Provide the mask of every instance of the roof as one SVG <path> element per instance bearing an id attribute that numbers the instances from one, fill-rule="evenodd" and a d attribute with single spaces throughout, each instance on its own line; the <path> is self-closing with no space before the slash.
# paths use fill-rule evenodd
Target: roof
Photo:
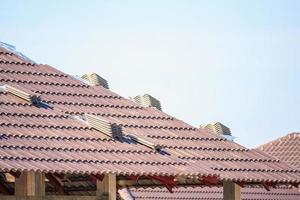
<path id="1" fill-rule="evenodd" d="M 0 92 L 0 125 L 1 129 L 0 138 L 0 170 L 5 172 L 21 170 L 27 170 L 42 171 L 48 173 L 61 173 L 100 174 L 113 173 L 119 176 L 183 176 L 197 185 L 206 181 L 201 177 L 216 177 L 217 181 L 228 180 L 250 183 L 268 182 L 279 183 L 291 183 L 298 184 L 300 180 L 300 173 L 298 169 L 294 169 L 283 163 L 258 150 L 250 150 L 238 144 L 211 133 L 204 129 L 199 129 L 154 108 L 145 108 L 111 91 L 100 86 L 91 86 L 48 65 L 37 64 L 23 58 L 1 47 L 0 52 L 0 82 L 20 89 L 29 90 L 40 97 L 42 104 L 33 104 L 5 91 Z M 133 134 L 146 141 L 162 147 L 163 151 L 159 152 L 149 148 L 125 137 L 116 139 L 108 136 L 88 125 L 84 117 L 85 113 L 96 115 L 109 122 L 120 126 L 124 135 Z"/>
<path id="2" fill-rule="evenodd" d="M 296 168 L 300 169 L 300 133 L 298 132 L 294 132 L 282 137 L 267 143 L 258 147 L 258 149 L 260 149 L 269 154 L 279 159 L 280 160 L 285 162 L 292 166 L 296 167 Z"/>
<path id="3" fill-rule="evenodd" d="M 138 188 L 140 189 L 133 188 L 129 190 L 131 191 L 125 189 L 119 190 L 119 194 L 121 199 L 128 200 L 149 200 L 153 199 L 160 200 L 223 200 L 223 189 L 220 187 L 216 188 L 216 187 L 212 188 L 206 187 L 198 187 L 196 188 L 188 187 L 186 188 L 177 188 L 173 189 L 174 193 L 170 193 L 167 189 L 163 188 Z M 300 194 L 298 190 L 296 189 L 279 188 L 268 191 L 263 188 L 242 188 L 241 193 L 241 199 L 244 200 L 299 200 Z"/>
<path id="4" fill-rule="evenodd" d="M 223 200 L 223 193 L 222 188 L 197 187 L 189 187 L 185 188 L 179 188 L 173 189 L 174 193 L 170 193 L 167 189 L 163 188 L 130 188 L 130 190 L 122 189 L 124 190 L 119 190 L 119 195 L 125 200 L 129 200 L 133 199 L 137 200 L 148 199 L 157 199 L 164 200 L 162 199 L 175 200 L 186 199 L 195 200 L 208 199 L 219 200 Z M 300 133 L 290 133 L 290 134 L 260 146 L 257 148 L 264 151 L 273 156 L 275 156 L 281 160 L 286 162 L 298 168 L 299 168 L 300 158 L 300 148 Z M 296 200 L 300 199 L 300 194 L 299 189 L 288 187 L 273 188 L 269 191 L 262 187 L 246 187 L 241 189 L 241 199 L 254 200 Z"/>

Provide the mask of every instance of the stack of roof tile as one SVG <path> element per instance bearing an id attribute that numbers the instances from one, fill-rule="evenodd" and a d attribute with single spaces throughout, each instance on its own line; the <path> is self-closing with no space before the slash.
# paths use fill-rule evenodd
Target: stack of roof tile
<path id="1" fill-rule="evenodd" d="M 160 101 L 148 94 L 143 94 L 145 95 L 139 95 L 133 98 L 131 98 L 133 101 L 144 107 L 154 107 L 158 109 L 159 110 L 163 110 L 161 109 L 161 105 Z"/>
<path id="2" fill-rule="evenodd" d="M 96 73 L 92 73 L 90 74 L 84 74 L 81 78 L 89 82 L 90 84 L 95 85 L 100 85 L 106 88 L 107 89 L 109 89 L 108 83 L 105 79 L 101 77 L 97 74 Z"/>
<path id="3" fill-rule="evenodd" d="M 90 86 L 50 66 L 35 64 L 2 48 L 0 48 L 0 83 L 21 89 L 28 90 L 40 96 L 40 103 L 32 104 L 4 90 L 0 92 L 0 125 L 1 129 L 0 138 L 0 171 L 23 170 L 37 170 L 47 172 L 72 173 L 114 173 L 118 175 L 131 175 L 192 176 L 217 176 L 220 181 L 226 179 L 249 183 L 266 182 L 299 184 L 300 180 L 300 172 L 260 151 L 251 151 L 235 143 L 208 132 L 204 129 L 198 129 L 189 125 L 154 108 L 144 108 L 100 86 Z M 164 152 L 155 151 L 126 137 L 119 139 L 109 137 L 89 126 L 84 119 L 84 113 L 100 116 L 111 124 L 116 124 L 121 127 L 124 134 L 133 134 L 163 148 Z"/>

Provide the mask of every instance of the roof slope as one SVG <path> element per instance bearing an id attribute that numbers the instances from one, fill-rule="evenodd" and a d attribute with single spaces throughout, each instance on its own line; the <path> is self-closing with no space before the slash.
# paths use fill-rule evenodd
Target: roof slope
<path id="1" fill-rule="evenodd" d="M 130 188 L 130 190 L 120 190 L 119 193 L 123 198 L 125 200 L 130 200 L 129 194 L 134 197 L 135 200 L 149 199 L 159 199 L 178 200 L 182 199 L 199 200 L 205 199 L 222 200 L 223 198 L 223 193 L 222 188 L 218 188 L 198 187 L 196 188 L 190 187 L 188 188 L 179 188 L 173 189 L 174 193 L 170 193 L 169 191 L 164 188 L 154 188 L 156 189 L 148 188 L 147 189 L 141 188 Z M 300 133 L 290 133 L 290 134 L 260 146 L 258 148 L 277 158 L 290 164 L 298 168 L 299 170 L 300 156 Z M 259 188 L 242 188 L 241 193 L 242 199 L 253 200 L 296 200 L 300 199 L 300 193 L 297 189 L 288 187 L 272 188 L 271 191 L 268 191 L 264 188 Z"/>
<path id="2" fill-rule="evenodd" d="M 285 136 L 272 141 L 258 147 L 258 149 L 260 149 L 265 152 L 279 159 L 280 160 L 285 162 L 292 166 L 294 166 L 298 169 L 300 169 L 300 133 L 294 132 L 296 133 L 291 133 Z"/>
<path id="3" fill-rule="evenodd" d="M 0 125 L 1 129 L 0 138 L 0 170 L 4 171 L 17 170 L 39 170 L 47 172 L 94 173 L 115 173 L 119 175 L 181 175 L 206 176 L 213 175 L 218 176 L 219 180 L 230 179 L 236 181 L 253 182 L 300 183 L 300 177 L 299 170 L 294 169 L 260 151 L 251 151 L 235 143 L 210 133 L 203 129 L 198 129 L 191 126 L 154 108 L 144 108 L 100 86 L 90 86 L 50 66 L 32 63 L 4 49 L 0 49 L 0 83 L 31 91 L 41 96 L 41 100 L 49 106 L 31 104 L 5 91 L 0 93 Z M 160 145 L 168 153 L 160 153 L 125 138 L 119 139 L 108 137 L 88 126 L 84 120 L 77 120 L 85 113 L 95 114 L 112 123 L 120 125 L 125 134 L 134 134 L 154 144 Z"/>
<path id="4" fill-rule="evenodd" d="M 119 194 L 122 199 L 129 200 L 149 200 L 153 199 L 160 200 L 223 200 L 223 192 L 222 188 L 215 188 L 217 187 L 212 188 L 204 187 L 206 188 L 199 187 L 195 188 L 190 187 L 186 188 L 179 188 L 173 189 L 174 193 L 170 193 L 167 189 L 163 188 L 154 188 L 156 189 L 148 188 L 142 188 L 136 189 L 132 188 L 128 194 L 128 190 L 122 189 L 124 190 L 119 190 Z M 242 188 L 241 195 L 241 200 L 299 200 L 300 194 L 298 190 L 294 189 L 279 188 L 268 191 L 263 188 Z"/>

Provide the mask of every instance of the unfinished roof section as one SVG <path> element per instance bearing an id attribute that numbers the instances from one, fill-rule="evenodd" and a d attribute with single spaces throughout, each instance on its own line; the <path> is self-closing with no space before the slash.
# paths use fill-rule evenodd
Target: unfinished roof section
<path id="1" fill-rule="evenodd" d="M 0 49 L 0 83 L 19 88 L 23 88 L 37 94 L 48 107 L 37 106 L 6 91 L 0 92 L 0 125 L 1 129 L 0 140 L 0 171 L 35 170 L 43 171 L 47 173 L 87 173 L 98 174 L 113 173 L 118 175 L 118 181 L 135 184 L 129 181 L 144 176 L 140 179 L 159 179 L 155 176 L 165 176 L 167 180 L 173 180 L 177 177 L 176 184 L 203 184 L 212 178 L 215 184 L 220 184 L 222 180 L 230 180 L 246 183 L 257 183 L 266 182 L 283 184 L 288 183 L 295 185 L 300 182 L 300 175 L 299 170 L 294 169 L 260 151 L 251 151 L 206 130 L 193 127 L 152 107 L 145 108 L 100 86 L 90 86 L 48 65 L 38 65 L 4 49 Z M 115 124 L 122 129 L 122 134 L 134 136 L 137 140 L 126 137 L 116 138 L 106 135 L 89 125 L 83 116 L 87 114 L 100 117 L 109 124 Z M 160 147 L 164 152 L 158 151 L 141 144 L 142 140 Z"/>
<path id="2" fill-rule="evenodd" d="M 294 132 L 296 133 L 291 133 L 285 136 L 260 146 L 257 148 L 287 163 L 292 166 L 294 166 L 298 169 L 300 169 L 300 133 L 298 132 Z"/>

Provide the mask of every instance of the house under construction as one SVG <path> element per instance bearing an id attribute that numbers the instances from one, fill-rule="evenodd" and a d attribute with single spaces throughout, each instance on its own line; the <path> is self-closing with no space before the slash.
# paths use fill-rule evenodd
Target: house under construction
<path id="1" fill-rule="evenodd" d="M 1 85 L 0 98 L 0 185 L 1 199 L 13 200 L 34 199 L 82 199 L 86 200 L 103 199 L 114 200 L 118 198 L 118 190 L 131 187 L 140 188 L 148 188 L 165 187 L 170 193 L 176 188 L 192 186 L 197 187 L 203 187 L 208 186 L 221 188 L 225 200 L 240 200 L 241 188 L 247 186 L 261 186 L 268 188 L 283 186 L 298 187 L 300 180 L 300 171 L 259 150 L 250 150 L 205 129 L 194 127 L 153 107 L 144 107 L 121 96 L 99 85 L 90 85 L 58 70 L 51 66 L 35 63 L 6 48 L 0 48 L 0 81 Z"/>

